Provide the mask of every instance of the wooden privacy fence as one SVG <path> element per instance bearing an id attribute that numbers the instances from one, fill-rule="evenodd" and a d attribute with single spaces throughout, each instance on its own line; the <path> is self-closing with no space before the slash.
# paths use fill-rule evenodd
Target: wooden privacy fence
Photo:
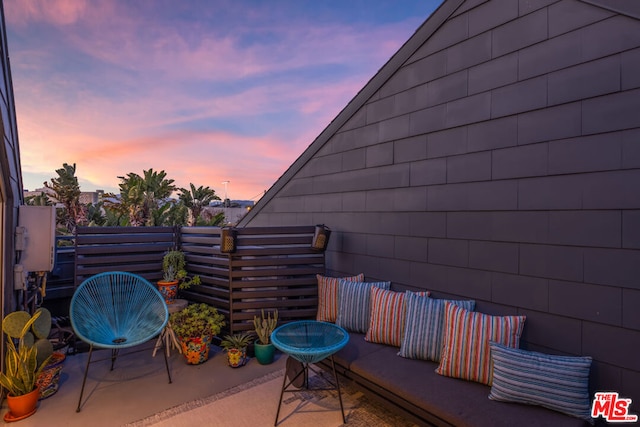
<path id="1" fill-rule="evenodd" d="M 222 254 L 219 249 L 221 228 L 185 227 L 181 229 L 181 241 L 183 250 L 188 253 L 189 270 L 202 278 L 203 286 L 193 287 L 183 294 L 189 300 L 207 303 L 214 306 L 228 318 L 228 329 L 231 333 L 253 329 L 253 317 L 263 309 L 268 310 L 278 309 L 281 321 L 315 317 L 318 303 L 316 274 L 325 274 L 325 253 L 311 250 L 314 226 L 304 227 L 260 227 L 236 229 L 237 251 L 232 254 Z"/>
<path id="2" fill-rule="evenodd" d="M 75 270 L 74 283 L 76 288 L 85 279 L 95 274 L 108 271 L 124 271 L 138 274 L 155 284 L 162 276 L 162 259 L 165 252 L 172 247 L 179 244 L 179 229 L 172 227 L 78 227 L 75 242 Z"/>
<path id="3" fill-rule="evenodd" d="M 179 245 L 186 254 L 189 273 L 200 275 L 203 284 L 181 292 L 182 297 L 194 302 L 204 302 L 217 308 L 227 319 L 226 332 L 233 333 L 253 329 L 253 317 L 260 314 L 261 310 L 270 311 L 278 309 L 281 322 L 296 319 L 315 318 L 318 300 L 316 274 L 325 274 L 325 258 L 323 252 L 314 251 L 311 247 L 315 226 L 299 226 L 294 227 L 259 227 L 235 229 L 237 250 L 233 254 L 220 253 L 220 241 L 221 229 L 217 227 L 183 227 L 178 229 L 163 227 L 91 227 L 79 228 L 76 243 L 76 286 L 85 278 L 98 272 L 118 270 L 134 272 L 154 282 L 161 278 L 161 263 L 164 252 L 173 245 Z"/>

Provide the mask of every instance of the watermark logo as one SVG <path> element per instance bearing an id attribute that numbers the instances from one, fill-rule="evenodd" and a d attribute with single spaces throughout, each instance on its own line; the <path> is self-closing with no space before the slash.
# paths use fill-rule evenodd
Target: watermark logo
<path id="1" fill-rule="evenodd" d="M 617 392 L 596 392 L 592 405 L 591 412 L 591 416 L 594 418 L 603 417 L 607 422 L 616 423 L 623 423 L 638 422 L 638 415 L 633 414 L 629 414 L 629 408 L 632 402 L 632 399 L 626 398 L 621 398 Z"/>

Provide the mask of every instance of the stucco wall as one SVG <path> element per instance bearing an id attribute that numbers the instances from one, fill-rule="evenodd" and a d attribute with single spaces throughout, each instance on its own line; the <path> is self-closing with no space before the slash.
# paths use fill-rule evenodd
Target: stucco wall
<path id="1" fill-rule="evenodd" d="M 575 0 L 551 1 L 493 0 L 465 2 L 395 73 L 254 216 L 247 225 L 293 225 L 325 223 L 333 230 L 326 263 L 335 275 L 364 272 L 368 279 L 392 280 L 394 288 L 430 289 L 438 297 L 463 297 L 477 299 L 477 310 L 494 314 L 526 314 L 523 348 L 562 354 L 594 356 L 592 389 L 614 390 L 640 404 L 640 100 L 640 20 Z"/>

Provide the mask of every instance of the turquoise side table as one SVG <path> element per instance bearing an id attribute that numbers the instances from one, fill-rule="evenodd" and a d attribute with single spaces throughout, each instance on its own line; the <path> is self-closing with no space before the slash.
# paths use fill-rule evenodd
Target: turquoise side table
<path id="1" fill-rule="evenodd" d="M 272 332 L 271 340 L 275 347 L 292 358 L 302 363 L 304 368 L 288 382 L 286 373 L 285 375 L 274 426 L 277 425 L 284 392 L 296 392 L 288 388 L 297 380 L 300 375 L 304 375 L 304 387 L 308 390 L 337 390 L 339 398 L 343 422 L 346 423 L 341 393 L 338 379 L 333 358 L 333 354 L 343 348 L 349 340 L 349 334 L 345 329 L 332 323 L 309 320 L 305 320 L 287 323 L 277 328 Z M 321 388 L 309 389 L 308 376 L 308 369 L 318 372 L 308 365 L 317 363 L 328 357 L 330 357 L 334 380 L 334 384 L 330 382 L 331 388 Z"/>

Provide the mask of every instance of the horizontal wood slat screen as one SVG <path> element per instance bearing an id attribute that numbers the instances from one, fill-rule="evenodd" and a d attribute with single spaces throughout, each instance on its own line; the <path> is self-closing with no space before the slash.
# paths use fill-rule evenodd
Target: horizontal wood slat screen
<path id="1" fill-rule="evenodd" d="M 318 303 L 316 274 L 325 274 L 325 262 L 324 253 L 311 250 L 314 226 L 294 227 L 261 227 L 236 229 L 236 253 L 224 254 L 219 251 L 221 229 L 216 227 L 182 227 L 181 232 L 182 249 L 186 252 L 190 273 L 200 274 L 203 285 L 182 293 L 188 300 L 207 303 L 216 307 L 226 316 L 228 323 L 226 330 L 231 333 L 253 330 L 253 317 L 263 309 L 270 311 L 278 309 L 281 321 L 308 318 L 315 318 Z"/>
<path id="2" fill-rule="evenodd" d="M 77 227 L 75 252 L 75 284 L 76 288 L 85 279 L 95 274 L 108 271 L 124 271 L 138 274 L 155 284 L 162 276 L 161 266 L 163 254 L 178 243 L 178 229 L 173 227 Z"/>
<path id="3" fill-rule="evenodd" d="M 141 275 L 154 283 L 162 277 L 161 264 L 164 251 L 177 244 L 186 253 L 188 273 L 200 275 L 203 284 L 181 292 L 181 297 L 193 302 L 205 302 L 217 308 L 227 319 L 226 333 L 253 330 L 253 317 L 263 309 L 267 311 L 278 309 L 281 322 L 315 317 L 318 303 L 316 274 L 325 274 L 325 253 L 310 249 L 315 226 L 300 226 L 295 227 L 260 227 L 235 229 L 237 252 L 230 254 L 220 253 L 220 241 L 221 229 L 217 227 L 183 227 L 178 229 L 170 227 L 79 227 L 76 238 L 75 277 L 75 286 L 79 285 L 84 279 L 99 272 L 116 270 L 133 272 Z"/>

